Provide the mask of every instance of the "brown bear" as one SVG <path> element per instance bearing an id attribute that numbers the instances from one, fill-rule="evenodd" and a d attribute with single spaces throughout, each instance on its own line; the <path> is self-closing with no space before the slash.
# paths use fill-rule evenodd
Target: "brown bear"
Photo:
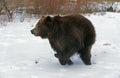
<path id="1" fill-rule="evenodd" d="M 69 65 L 73 64 L 73 63 L 70 58 L 73 54 L 78 53 L 80 56 L 83 62 L 87 65 L 91 65 L 91 50 L 93 43 L 94 45 L 96 35 L 95 32 L 95 30 L 92 24 L 88 19 L 81 15 L 73 14 L 75 15 L 58 16 L 60 15 L 51 17 L 49 16 L 42 16 L 41 18 L 36 25 L 34 29 L 30 30 L 32 31 L 30 32 L 36 36 L 41 36 L 42 39 L 46 38 L 48 39 L 51 46 L 56 52 L 55 57 L 57 57 L 58 58 L 61 65 L 64 65 L 69 64 Z"/>

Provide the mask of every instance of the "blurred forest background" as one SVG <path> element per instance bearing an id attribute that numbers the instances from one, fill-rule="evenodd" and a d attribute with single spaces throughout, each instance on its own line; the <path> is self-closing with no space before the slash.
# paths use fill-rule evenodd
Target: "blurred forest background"
<path id="1" fill-rule="evenodd" d="M 23 14 L 34 15 L 32 14 L 37 15 L 41 15 L 56 14 L 60 14 L 77 13 L 85 13 L 102 12 L 110 11 L 113 12 L 120 12 L 120 10 L 117 10 L 118 5 L 120 5 L 120 0 L 0 0 L 0 15 L 6 15 L 9 20 L 13 18 L 16 13 Z"/>

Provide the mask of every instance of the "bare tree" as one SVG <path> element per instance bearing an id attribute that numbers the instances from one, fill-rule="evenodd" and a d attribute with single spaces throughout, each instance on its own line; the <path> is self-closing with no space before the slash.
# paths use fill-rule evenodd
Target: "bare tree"
<path id="1" fill-rule="evenodd" d="M 7 6 L 7 1 L 5 0 L 0 0 L 0 1 L 2 5 L 5 9 L 9 19 L 12 19 L 12 16 L 13 12 L 10 12 L 10 11 Z"/>
<path id="2" fill-rule="evenodd" d="M 3 8 L 0 2 L 0 16 L 2 13 Z"/>
<path id="3" fill-rule="evenodd" d="M 9 21 L 11 21 L 13 17 L 13 15 L 16 9 L 17 10 L 19 6 L 19 4 L 21 0 L 0 0 L 0 3 L 6 12 L 6 14 L 8 17 Z M 10 2 L 11 2 L 11 3 L 10 4 Z"/>

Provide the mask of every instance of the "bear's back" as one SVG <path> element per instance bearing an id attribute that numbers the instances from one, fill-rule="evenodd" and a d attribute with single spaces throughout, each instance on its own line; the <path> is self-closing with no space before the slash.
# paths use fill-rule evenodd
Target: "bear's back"
<path id="1" fill-rule="evenodd" d="M 69 15 L 61 17 L 62 25 L 63 26 L 66 28 L 68 28 L 68 29 L 76 27 L 83 30 L 83 28 L 86 29 L 90 28 L 94 29 L 92 24 L 88 19 L 81 15 L 76 14 L 74 15 Z"/>
<path id="2" fill-rule="evenodd" d="M 85 17 L 81 15 L 76 14 L 74 15 L 70 15 L 64 16 L 61 18 L 63 23 L 62 22 L 62 26 L 61 24 L 62 28 L 64 31 L 65 36 L 73 36 L 73 37 L 78 39 L 79 40 L 81 41 L 79 42 L 85 42 L 83 40 L 87 39 L 85 38 L 91 39 L 91 42 L 89 43 L 93 44 L 95 42 L 95 38 L 96 36 L 94 27 L 91 22 L 92 21 L 88 21 L 90 20 Z"/>

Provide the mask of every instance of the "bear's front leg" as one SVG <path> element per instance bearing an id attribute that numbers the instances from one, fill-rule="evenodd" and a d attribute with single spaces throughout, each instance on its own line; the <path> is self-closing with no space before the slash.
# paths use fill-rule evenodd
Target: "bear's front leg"
<path id="1" fill-rule="evenodd" d="M 67 65 L 65 64 L 71 65 L 74 63 L 69 59 L 59 59 L 60 64 L 63 65 Z"/>
<path id="2" fill-rule="evenodd" d="M 57 53 L 53 55 L 57 58 L 58 58 L 61 65 L 66 65 L 64 64 L 72 65 L 74 63 L 69 59 L 61 59 L 62 55 L 61 57 L 60 54 Z"/>

